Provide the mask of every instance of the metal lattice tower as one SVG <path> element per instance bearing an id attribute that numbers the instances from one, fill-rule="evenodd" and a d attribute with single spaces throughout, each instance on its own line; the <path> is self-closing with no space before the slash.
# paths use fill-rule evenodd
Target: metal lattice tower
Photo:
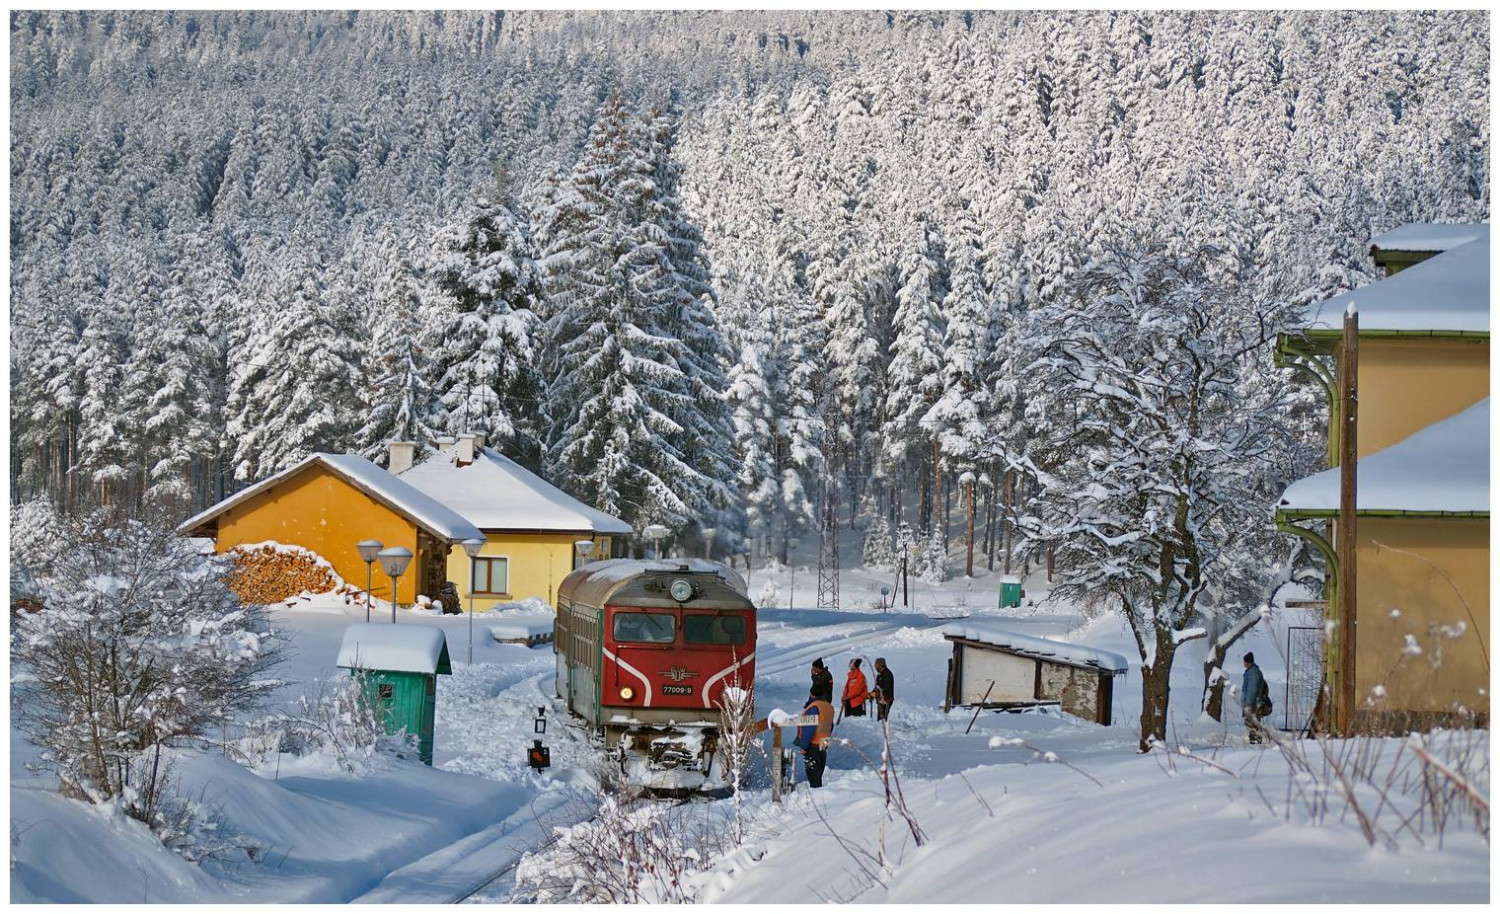
<path id="1" fill-rule="evenodd" d="M 821 528 L 818 575 L 818 607 L 838 609 L 840 601 L 840 575 L 837 542 L 837 529 L 832 495 L 833 487 L 825 481 L 823 518 Z"/>

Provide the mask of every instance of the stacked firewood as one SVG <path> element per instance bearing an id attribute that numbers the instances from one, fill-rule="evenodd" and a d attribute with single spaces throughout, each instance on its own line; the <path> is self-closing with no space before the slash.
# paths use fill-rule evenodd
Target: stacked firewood
<path id="1" fill-rule="evenodd" d="M 228 582 L 242 602 L 262 605 L 282 602 L 303 593 L 320 594 L 335 590 L 341 584 L 328 566 L 311 552 L 280 549 L 273 546 L 260 546 L 230 550 L 233 567 Z"/>

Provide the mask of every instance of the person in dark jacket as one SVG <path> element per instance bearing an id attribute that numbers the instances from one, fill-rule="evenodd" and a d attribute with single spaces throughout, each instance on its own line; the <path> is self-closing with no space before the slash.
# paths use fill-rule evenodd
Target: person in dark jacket
<path id="1" fill-rule="evenodd" d="M 1253 653 L 1245 653 L 1243 660 L 1245 670 L 1242 678 L 1241 699 L 1244 716 L 1250 743 L 1262 743 L 1263 731 L 1261 720 L 1267 712 L 1269 693 L 1262 672 L 1256 664 Z"/>
<path id="2" fill-rule="evenodd" d="M 887 719 L 890 708 L 894 700 L 894 677 L 892 672 L 886 664 L 885 657 L 875 659 L 876 676 L 875 681 L 876 686 L 872 694 L 876 698 L 878 713 L 878 719 L 883 721 Z"/>
<path id="3" fill-rule="evenodd" d="M 813 660 L 811 674 L 812 683 L 811 694 L 815 697 L 832 704 L 834 686 L 832 674 L 824 665 L 822 658 Z"/>
<path id="4" fill-rule="evenodd" d="M 834 710 L 832 703 L 811 693 L 803 710 L 805 716 L 816 716 L 816 723 L 799 726 L 793 743 L 803 750 L 805 775 L 811 788 L 820 788 L 827 761 L 827 750 L 833 728 Z"/>

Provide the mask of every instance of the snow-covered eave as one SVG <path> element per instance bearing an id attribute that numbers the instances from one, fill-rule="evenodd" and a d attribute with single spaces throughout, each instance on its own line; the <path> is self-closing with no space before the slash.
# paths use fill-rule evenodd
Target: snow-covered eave
<path id="1" fill-rule="evenodd" d="M 989 650 L 1002 651 L 1033 660 L 1113 675 L 1124 675 L 1128 670 L 1128 665 L 1116 668 L 1096 662 L 1078 660 L 1063 656 L 1054 655 L 1009 644 L 999 644 L 957 634 L 943 634 L 945 640 Z"/>
<path id="2" fill-rule="evenodd" d="M 1486 519 L 1491 515 L 1488 510 L 1461 511 L 1435 510 L 1366 509 L 1359 509 L 1354 513 L 1359 517 L 1392 518 L 1421 518 Z M 1287 521 L 1337 518 L 1341 512 L 1337 509 L 1295 508 L 1278 508 L 1274 514 L 1277 521 Z"/>
<path id="3" fill-rule="evenodd" d="M 1277 343 L 1277 351 L 1286 354 L 1295 354 L 1299 350 L 1309 350 L 1319 353 L 1330 353 L 1342 341 L 1343 329 L 1322 327 L 1308 327 L 1279 333 Z M 1386 329 L 1360 327 L 1358 335 L 1360 339 L 1449 339 L 1473 342 L 1488 342 L 1490 333 L 1486 330 Z"/>
<path id="4" fill-rule="evenodd" d="M 256 483 L 186 520 L 175 529 L 179 535 L 190 535 L 226 512 L 316 464 L 323 467 L 354 488 L 411 521 L 416 526 L 442 541 L 452 543 L 471 538 L 482 538 L 481 531 L 455 513 L 454 517 L 461 523 L 446 531 L 397 502 L 388 495 L 369 485 L 355 475 L 346 471 L 324 453 L 315 453 L 293 466 Z"/>

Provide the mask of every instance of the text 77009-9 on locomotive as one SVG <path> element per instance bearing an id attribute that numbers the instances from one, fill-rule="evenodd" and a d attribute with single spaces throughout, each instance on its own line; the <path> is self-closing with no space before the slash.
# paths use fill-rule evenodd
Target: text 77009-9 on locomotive
<path id="1" fill-rule="evenodd" d="M 742 578 L 728 567 L 704 560 L 610 560 L 590 564 L 572 572 L 559 586 L 554 647 L 557 658 L 557 696 L 603 740 L 606 748 L 633 782 L 658 790 L 696 790 L 707 787 L 716 754 L 721 703 L 726 687 L 750 688 L 754 676 L 755 611 Z"/>

